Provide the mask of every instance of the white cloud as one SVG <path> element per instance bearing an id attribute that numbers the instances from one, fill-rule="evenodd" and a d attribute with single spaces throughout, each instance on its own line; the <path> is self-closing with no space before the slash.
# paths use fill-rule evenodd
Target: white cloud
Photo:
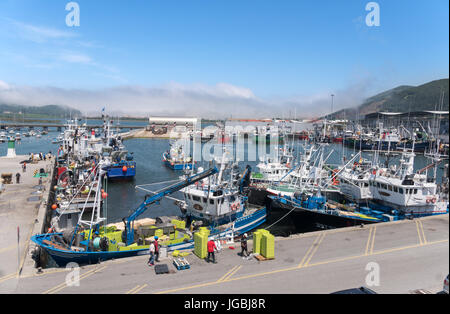
<path id="1" fill-rule="evenodd" d="M 15 33 L 22 38 L 28 40 L 38 43 L 43 43 L 48 41 L 48 40 L 73 38 L 78 36 L 75 32 L 64 31 L 57 29 L 48 27 L 32 25 L 11 19 L 7 18 Z"/>
<path id="2" fill-rule="evenodd" d="M 84 54 L 76 53 L 63 53 L 60 55 L 60 59 L 67 62 L 72 63 L 91 64 L 93 60 L 88 56 Z"/>
<path id="3" fill-rule="evenodd" d="M 27 105 L 37 106 L 41 105 L 54 104 L 64 105 L 78 109 L 87 115 L 97 115 L 105 105 L 107 110 L 116 114 L 133 115 L 160 115 L 199 116 L 205 118 L 222 118 L 237 117 L 246 118 L 291 117 L 302 118 L 316 118 L 330 113 L 331 93 L 335 94 L 334 103 L 334 111 L 355 106 L 361 104 L 371 91 L 368 89 L 373 85 L 369 79 L 360 79 L 348 87 L 336 91 L 288 97 L 278 97 L 270 99 L 263 99 L 256 96 L 250 89 L 226 83 L 219 83 L 215 85 L 198 84 L 182 84 L 175 82 L 157 86 L 123 85 L 102 89 L 73 89 L 49 87 L 14 86 L 0 80 L 0 103 Z"/>
<path id="4" fill-rule="evenodd" d="M 10 89 L 9 83 L 8 85 L 6 82 L 0 80 L 0 92 L 2 91 L 6 91 Z"/>

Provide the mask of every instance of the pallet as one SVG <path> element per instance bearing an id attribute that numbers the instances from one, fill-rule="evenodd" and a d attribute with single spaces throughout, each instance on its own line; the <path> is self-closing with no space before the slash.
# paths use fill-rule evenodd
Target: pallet
<path id="1" fill-rule="evenodd" d="M 190 265 L 188 261 L 183 257 L 179 257 L 181 258 L 175 258 L 173 261 L 174 266 L 178 269 L 176 270 L 181 270 L 190 269 Z"/>
<path id="2" fill-rule="evenodd" d="M 267 258 L 261 255 L 254 255 L 257 260 L 260 261 L 272 260 L 276 258 Z"/>

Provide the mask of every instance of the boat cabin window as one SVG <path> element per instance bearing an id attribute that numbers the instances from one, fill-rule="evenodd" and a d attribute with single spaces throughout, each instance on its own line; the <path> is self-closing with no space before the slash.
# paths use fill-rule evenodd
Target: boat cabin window
<path id="1" fill-rule="evenodd" d="M 195 201 L 200 202 L 201 200 L 201 198 L 197 196 L 192 196 L 192 199 Z"/>
<path id="2" fill-rule="evenodd" d="M 364 187 L 368 187 L 369 186 L 368 182 L 364 182 Z"/>
<path id="3" fill-rule="evenodd" d="M 393 187 L 394 191 L 394 192 L 398 193 L 398 187 L 396 186 Z"/>
<path id="4" fill-rule="evenodd" d="M 403 188 L 399 188 L 399 193 L 402 194 L 403 194 Z"/>
<path id="5" fill-rule="evenodd" d="M 391 191 L 392 191 L 392 186 L 390 185 L 388 185 L 388 190 Z"/>
<path id="6" fill-rule="evenodd" d="M 377 182 L 376 184 L 378 188 L 381 188 L 380 183 Z"/>
<path id="7" fill-rule="evenodd" d="M 203 203 L 207 203 L 207 198 L 203 197 Z"/>
<path id="8" fill-rule="evenodd" d="M 417 194 L 418 193 L 418 189 L 414 189 L 414 194 Z"/>
<path id="9" fill-rule="evenodd" d="M 385 184 L 381 184 L 381 188 L 387 190 L 387 185 Z"/>

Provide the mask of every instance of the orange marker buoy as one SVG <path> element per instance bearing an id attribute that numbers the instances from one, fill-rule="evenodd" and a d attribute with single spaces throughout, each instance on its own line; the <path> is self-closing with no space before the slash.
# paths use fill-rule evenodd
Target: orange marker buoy
<path id="1" fill-rule="evenodd" d="M 124 173 L 125 172 L 127 171 L 127 167 L 125 166 L 124 165 L 122 169 Z"/>
<path id="2" fill-rule="evenodd" d="M 102 194 L 102 198 L 105 199 L 107 198 L 108 194 L 104 192 Z"/>
<path id="3" fill-rule="evenodd" d="M 57 209 L 57 205 L 55 204 L 53 204 L 52 207 L 53 210 L 56 210 Z"/>

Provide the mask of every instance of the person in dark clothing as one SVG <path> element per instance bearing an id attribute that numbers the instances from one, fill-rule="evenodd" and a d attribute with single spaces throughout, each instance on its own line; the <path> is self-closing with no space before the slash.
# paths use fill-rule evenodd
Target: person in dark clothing
<path id="1" fill-rule="evenodd" d="M 247 234 L 245 233 L 242 238 L 241 241 L 241 256 L 244 256 L 244 252 L 245 252 L 245 256 L 248 257 L 248 253 L 247 240 Z"/>
<path id="2" fill-rule="evenodd" d="M 24 174 L 26 171 L 26 162 L 24 162 L 22 167 Z"/>
<path id="3" fill-rule="evenodd" d="M 16 173 L 16 183 L 19 184 L 20 182 L 20 175 L 21 177 L 20 173 Z"/>
<path id="4" fill-rule="evenodd" d="M 155 254 L 155 261 L 158 262 L 159 262 L 159 249 L 158 236 L 155 236 L 154 238 Z"/>
<path id="5" fill-rule="evenodd" d="M 215 258 L 214 250 L 217 249 L 217 248 L 214 241 L 213 240 L 209 240 L 207 244 L 208 255 L 207 260 L 208 264 L 210 261 L 210 257 L 212 256 L 213 263 L 216 263 Z"/>

